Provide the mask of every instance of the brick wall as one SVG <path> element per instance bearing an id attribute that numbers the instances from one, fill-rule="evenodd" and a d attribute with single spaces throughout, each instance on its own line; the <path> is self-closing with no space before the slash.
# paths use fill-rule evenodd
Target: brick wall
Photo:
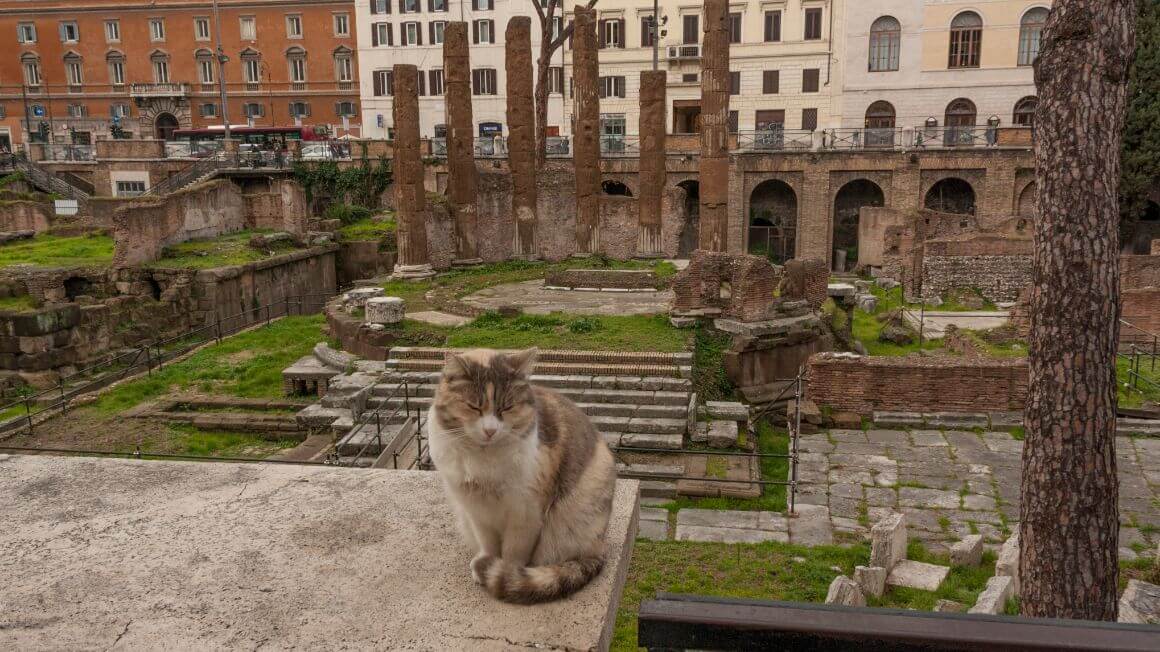
<path id="1" fill-rule="evenodd" d="M 52 205 L 46 202 L 19 200 L 0 201 L 0 231 L 4 232 L 23 231 L 34 231 L 38 233 L 47 230 L 53 210 Z"/>
<path id="2" fill-rule="evenodd" d="M 218 179 L 170 194 L 161 199 L 131 203 L 115 210 L 113 218 L 114 266 L 121 267 L 143 264 L 159 258 L 164 246 L 179 243 L 195 238 L 207 238 L 242 230 L 246 225 L 245 201 L 239 187 L 229 180 Z"/>
<path id="3" fill-rule="evenodd" d="M 1160 286 L 1160 255 L 1126 255 L 1120 257 L 1121 279 L 1121 288 L 1130 289 Z"/>
<path id="4" fill-rule="evenodd" d="M 1032 256 L 1003 255 L 939 256 L 928 253 L 924 258 L 922 293 L 928 299 L 945 296 L 948 291 L 958 288 L 976 288 L 982 296 L 994 302 L 1012 302 L 1017 300 L 1022 290 L 1030 285 L 1033 277 Z"/>
<path id="5" fill-rule="evenodd" d="M 1022 410 L 1027 395 L 1028 371 L 1026 358 L 996 359 L 942 356 L 871 357 L 819 353 L 810 358 L 808 365 L 807 397 L 821 406 L 868 415 L 874 411 L 951 412 L 981 412 Z"/>
<path id="6" fill-rule="evenodd" d="M 1160 287 L 1126 289 L 1122 291 L 1122 299 L 1121 318 L 1133 326 L 1121 326 L 1120 342 L 1146 344 L 1150 347 L 1152 338 L 1146 333 L 1160 334 Z"/>

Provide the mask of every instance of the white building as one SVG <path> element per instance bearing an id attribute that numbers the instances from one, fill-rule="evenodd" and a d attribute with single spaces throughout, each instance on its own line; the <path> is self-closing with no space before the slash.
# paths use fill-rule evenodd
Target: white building
<path id="1" fill-rule="evenodd" d="M 415 64 L 420 71 L 420 132 L 423 137 L 441 136 L 445 120 L 443 64 L 443 28 L 449 20 L 469 22 L 469 48 L 474 99 L 473 113 L 478 135 L 506 134 L 506 82 L 503 38 L 510 17 L 520 15 L 531 16 L 533 61 L 538 55 L 540 43 L 540 24 L 531 0 L 355 0 L 359 71 L 363 117 L 363 136 L 370 138 L 388 138 L 392 127 L 391 70 L 395 64 Z M 559 124 L 563 113 L 563 93 L 555 92 L 549 99 L 549 124 Z M 558 50 L 554 58 L 562 62 L 563 54 Z"/>
<path id="2" fill-rule="evenodd" d="M 956 127 L 993 124 L 1004 126 L 1031 125 L 1036 103 L 1032 64 L 1039 50 L 1040 35 L 1050 6 L 1050 0 L 872 0 L 849 4 L 845 18 L 845 64 L 841 122 L 843 127 L 910 128 L 925 126 Z"/>

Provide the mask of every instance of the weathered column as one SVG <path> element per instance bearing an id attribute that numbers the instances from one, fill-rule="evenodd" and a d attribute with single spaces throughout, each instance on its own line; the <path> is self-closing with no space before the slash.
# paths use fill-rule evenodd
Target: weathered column
<path id="1" fill-rule="evenodd" d="M 396 199 L 398 230 L 398 259 L 393 276 L 399 278 L 423 278 L 435 275 L 428 261 L 426 229 L 427 206 L 423 181 L 424 173 L 420 150 L 419 112 L 417 90 L 417 67 L 409 64 L 396 64 L 393 69 L 394 90 L 393 103 L 393 125 L 395 129 L 393 171 L 393 182 Z"/>
<path id="2" fill-rule="evenodd" d="M 599 240 L 599 205 L 601 190 L 598 87 L 599 79 L 595 10 L 577 4 L 574 11 L 573 53 L 574 73 L 575 116 L 574 139 L 574 160 L 576 188 L 577 255 L 596 253 Z"/>
<path id="3" fill-rule="evenodd" d="M 507 87 L 508 155 L 513 187 L 512 203 L 516 224 L 512 255 L 518 258 L 536 258 L 536 204 L 537 200 L 536 181 L 535 130 L 531 44 L 531 17 L 517 16 L 510 19 L 505 33 L 505 44 Z"/>
<path id="4" fill-rule="evenodd" d="M 638 130 L 640 142 L 639 175 L 640 182 L 639 217 L 639 228 L 637 255 L 641 257 L 654 257 L 663 255 L 661 236 L 662 197 L 666 181 L 666 70 L 641 71 L 639 98 L 640 106 Z"/>
<path id="5" fill-rule="evenodd" d="M 443 47 L 445 90 L 445 109 L 447 121 L 446 144 L 449 180 L 448 189 L 454 213 L 456 265 L 483 262 L 478 258 L 476 202 L 478 179 L 473 146 L 473 123 L 471 77 L 468 40 L 468 24 L 464 22 L 450 22 L 445 26 Z"/>
<path id="6" fill-rule="evenodd" d="M 699 166 L 700 220 L 699 248 L 712 251 L 726 251 L 728 232 L 728 179 L 729 171 L 728 126 L 730 82 L 729 61 L 728 0 L 704 0 L 704 34 L 702 58 L 701 135 L 701 152 Z"/>

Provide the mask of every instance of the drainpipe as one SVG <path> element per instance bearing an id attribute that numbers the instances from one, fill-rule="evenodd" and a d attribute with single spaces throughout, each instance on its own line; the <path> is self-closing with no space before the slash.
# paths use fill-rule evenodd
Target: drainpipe
<path id="1" fill-rule="evenodd" d="M 825 85 L 829 87 L 831 80 L 831 75 L 833 48 L 833 30 L 835 3 L 830 1 L 829 28 L 827 43 L 828 43 L 827 56 L 827 76 Z"/>

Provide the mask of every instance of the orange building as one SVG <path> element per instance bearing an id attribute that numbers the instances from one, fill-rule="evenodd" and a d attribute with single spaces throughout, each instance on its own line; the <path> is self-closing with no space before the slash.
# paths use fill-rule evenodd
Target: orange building
<path id="1" fill-rule="evenodd" d="M 230 125 L 285 126 L 297 124 L 330 127 L 332 135 L 360 135 L 353 0 L 218 0 L 216 12 L 212 0 L 156 0 L 134 4 L 109 0 L 5 0 L 0 7 L 0 43 L 5 43 L 0 60 L 0 149 L 14 146 L 30 140 L 85 144 L 118 128 L 131 137 L 166 138 L 177 128 L 196 128 L 224 124 L 220 83 L 224 79 Z M 225 74 L 217 58 L 219 26 Z"/>

